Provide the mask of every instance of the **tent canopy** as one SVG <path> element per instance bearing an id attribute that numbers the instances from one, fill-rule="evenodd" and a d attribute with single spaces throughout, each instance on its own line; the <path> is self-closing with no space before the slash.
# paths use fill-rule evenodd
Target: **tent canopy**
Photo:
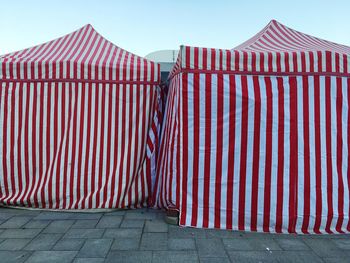
<path id="1" fill-rule="evenodd" d="M 35 80 L 75 80 L 73 81 L 86 80 L 116 82 L 126 82 L 133 81 L 142 82 L 146 84 L 159 83 L 159 65 L 146 59 L 135 55 L 115 45 L 96 32 L 92 26 L 88 24 L 81 28 L 69 34 L 51 41 L 29 48 L 23 50 L 0 56 L 0 79 Z"/>
<path id="2" fill-rule="evenodd" d="M 170 76 L 172 76 L 180 71 L 193 70 L 224 71 L 231 71 L 239 73 L 278 74 L 297 74 L 304 73 L 327 74 L 338 75 L 350 74 L 350 68 L 349 64 L 350 56 L 350 47 L 338 44 L 308 35 L 289 28 L 273 19 L 263 30 L 247 41 L 231 50 L 207 48 L 185 46 L 181 46 L 179 56 L 176 64 Z"/>

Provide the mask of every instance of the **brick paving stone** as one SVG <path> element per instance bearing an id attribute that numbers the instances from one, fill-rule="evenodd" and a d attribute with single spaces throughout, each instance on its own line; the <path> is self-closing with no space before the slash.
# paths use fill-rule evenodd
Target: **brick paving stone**
<path id="1" fill-rule="evenodd" d="M 53 212 L 45 211 L 35 217 L 34 216 L 34 220 L 62 220 L 69 219 L 71 215 L 71 213 L 65 212 Z"/>
<path id="2" fill-rule="evenodd" d="M 122 217 L 120 216 L 105 216 L 101 218 L 96 227 L 97 228 L 118 228 L 120 226 L 122 219 Z"/>
<path id="3" fill-rule="evenodd" d="M 204 229 L 190 228 L 181 227 L 177 226 L 169 225 L 168 228 L 169 237 L 176 238 L 198 238 L 202 239 L 206 238 L 206 233 Z"/>
<path id="4" fill-rule="evenodd" d="M 350 237 L 349 235 L 349 239 L 331 239 L 332 243 L 333 243 L 339 248 L 343 250 L 350 250 Z"/>
<path id="5" fill-rule="evenodd" d="M 55 263 L 67 263 L 72 262 L 74 258 L 78 252 L 76 251 L 35 251 L 29 258 L 26 262 L 27 263 L 48 263 L 46 262 Z"/>
<path id="6" fill-rule="evenodd" d="M 224 249 L 224 246 L 221 240 L 222 239 L 196 239 L 196 243 L 198 251 L 198 255 L 201 257 L 227 257 L 226 253 Z"/>
<path id="7" fill-rule="evenodd" d="M 1 263 L 21 263 L 25 261 L 31 254 L 30 252 L 26 251 L 0 251 L 0 255 Z"/>
<path id="8" fill-rule="evenodd" d="M 223 239 L 223 243 L 226 249 L 229 250 L 252 250 L 256 251 L 263 250 L 281 250 L 281 248 L 277 243 L 277 242 L 272 239 L 247 239 L 237 238 L 233 238 L 231 239 Z"/>
<path id="9" fill-rule="evenodd" d="M 231 262 L 229 258 L 218 258 L 212 257 L 214 258 L 203 257 L 205 258 L 200 258 L 200 262 L 203 263 L 229 263 Z"/>
<path id="10" fill-rule="evenodd" d="M 105 230 L 103 229 L 69 229 L 66 233 L 64 237 L 65 238 L 100 238 L 102 237 Z"/>
<path id="11" fill-rule="evenodd" d="M 55 234 L 49 233 L 51 234 L 40 234 L 29 243 L 24 249 L 25 250 L 49 250 L 55 245 L 57 241 L 61 238 L 62 234 Z"/>
<path id="12" fill-rule="evenodd" d="M 330 257 L 328 258 L 335 257 L 344 257 L 345 255 L 343 251 L 338 247 L 329 239 L 304 239 L 304 241 L 315 253 L 321 257 Z"/>
<path id="13" fill-rule="evenodd" d="M 195 263 L 199 262 L 198 256 L 196 251 L 154 251 L 153 254 L 152 262 L 155 263 L 161 263 L 166 262 L 173 263 L 177 262 L 186 263 Z"/>
<path id="14" fill-rule="evenodd" d="M 139 238 L 116 238 L 118 239 L 114 239 L 114 241 L 111 247 L 111 250 L 139 250 L 140 240 Z"/>
<path id="15" fill-rule="evenodd" d="M 79 251 L 83 245 L 86 239 L 72 238 L 63 238 L 57 242 L 53 248 L 53 250 L 72 251 Z"/>
<path id="16" fill-rule="evenodd" d="M 168 240 L 168 248 L 171 250 L 195 250 L 196 248 L 194 239 L 186 238 L 171 238 L 171 236 Z"/>
<path id="17" fill-rule="evenodd" d="M 128 211 L 129 210 L 122 209 L 120 210 L 118 210 L 106 212 L 102 215 L 106 216 L 124 216 Z"/>
<path id="18" fill-rule="evenodd" d="M 205 231 L 207 239 L 208 238 L 236 238 L 240 237 L 241 232 L 237 231 L 228 230 L 210 229 L 206 229 Z"/>
<path id="19" fill-rule="evenodd" d="M 0 228 L 12 228 L 17 229 L 15 228 L 20 228 L 28 222 L 31 218 L 32 217 L 16 216 L 15 216 L 10 218 L 0 225 Z"/>
<path id="20" fill-rule="evenodd" d="M 140 249 L 141 250 L 167 250 L 168 246 L 167 241 L 167 234 L 165 233 L 143 233 L 141 240 Z"/>
<path id="21" fill-rule="evenodd" d="M 83 219 L 88 220 L 92 219 L 96 220 L 100 219 L 103 215 L 103 213 L 87 213 L 77 212 L 73 212 L 69 214 L 69 219 L 76 219 L 74 220 Z"/>
<path id="22" fill-rule="evenodd" d="M 15 238 L 17 239 L 7 239 L 0 243 L 0 250 L 7 250 L 11 251 L 20 250 L 24 248 L 31 240 L 32 239 L 19 238 Z M 1 259 L 0 261 L 1 263 Z"/>
<path id="23" fill-rule="evenodd" d="M 0 219 L 1 221 L 5 221 L 14 216 L 14 214 L 7 213 L 2 211 L 3 209 L 0 208 Z"/>
<path id="24" fill-rule="evenodd" d="M 146 220 L 140 220 L 128 219 L 124 219 L 121 224 L 120 227 L 123 228 L 143 228 L 145 221 Z"/>
<path id="25" fill-rule="evenodd" d="M 41 230 L 42 229 L 6 229 L 0 234 L 0 238 L 33 238 L 37 235 L 38 235 Z"/>
<path id="26" fill-rule="evenodd" d="M 88 239 L 80 250 L 77 256 L 78 257 L 89 258 L 96 258 L 105 257 L 107 254 L 110 248 L 113 241 L 113 239 Z"/>
<path id="27" fill-rule="evenodd" d="M 314 253 L 315 252 L 309 251 L 272 251 L 274 252 L 270 253 L 275 260 L 276 258 L 279 263 L 323 263 L 323 260 Z"/>
<path id="28" fill-rule="evenodd" d="M 310 246 L 309 248 L 301 239 L 297 239 L 293 238 L 294 239 L 284 238 L 278 238 L 280 239 L 275 239 L 275 242 L 284 250 L 310 250 Z"/>
<path id="29" fill-rule="evenodd" d="M 76 258 L 73 263 L 102 263 L 106 260 L 103 258 Z"/>
<path id="30" fill-rule="evenodd" d="M 127 263 L 151 263 L 152 261 L 152 252 L 150 251 L 111 251 L 108 255 L 105 262 L 108 263 L 120 262 Z M 165 262 L 167 261 L 163 261 L 161 262 Z"/>
<path id="31" fill-rule="evenodd" d="M 141 220 L 142 219 L 146 220 L 155 219 L 157 218 L 157 214 L 155 213 L 149 213 L 148 211 L 144 210 L 140 209 L 142 210 L 128 211 L 125 215 L 125 219 L 137 219 Z"/>
<path id="32" fill-rule="evenodd" d="M 164 220 L 147 220 L 145 225 L 144 232 L 168 232 L 168 224 L 165 223 Z"/>
<path id="33" fill-rule="evenodd" d="M 230 258 L 232 262 L 236 262 L 253 263 L 260 262 L 269 263 L 273 262 L 274 263 L 278 263 L 278 260 L 276 256 L 272 253 L 265 251 L 228 251 L 229 258 Z"/>
<path id="34" fill-rule="evenodd" d="M 27 228 L 38 228 L 42 229 L 48 226 L 52 221 L 50 220 L 30 220 L 30 221 L 22 227 Z"/>
<path id="35" fill-rule="evenodd" d="M 13 216 L 19 215 L 20 216 L 28 216 L 33 217 L 39 215 L 42 211 L 34 209 L 21 209 L 17 207 L 5 208 L 1 208 L 0 206 L 0 214 L 7 214 Z"/>
<path id="36" fill-rule="evenodd" d="M 110 228 L 112 229 L 106 229 L 104 236 L 106 238 L 140 238 L 142 233 L 142 229 L 137 229 L 133 228 L 127 229 L 128 228 L 120 229 L 116 229 Z"/>
<path id="37" fill-rule="evenodd" d="M 323 262 L 326 263 L 349 263 L 349 257 L 335 257 L 331 258 L 322 258 Z"/>
<path id="38" fill-rule="evenodd" d="M 89 219 L 85 220 L 83 219 L 79 219 L 81 220 L 76 220 L 76 221 L 72 226 L 71 228 L 94 228 L 97 224 L 99 220 L 95 219 Z"/>
<path id="39" fill-rule="evenodd" d="M 45 228 L 43 232 L 46 233 L 63 233 L 67 232 L 68 229 L 73 225 L 75 221 L 73 220 L 54 220 Z"/>

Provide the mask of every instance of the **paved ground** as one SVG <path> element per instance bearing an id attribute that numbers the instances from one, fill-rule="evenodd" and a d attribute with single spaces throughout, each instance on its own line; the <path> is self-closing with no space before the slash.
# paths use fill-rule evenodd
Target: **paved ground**
<path id="1" fill-rule="evenodd" d="M 186 228 L 182 228 L 166 224 L 163 219 L 164 212 L 146 209 L 123 211 L 117 211 L 106 213 L 72 213 L 36 211 L 0 208 L 0 262 L 60 262 L 150 262 L 294 262 L 350 262 L 350 235 L 339 235 L 307 236 L 263 234 L 232 231 L 209 230 Z"/>

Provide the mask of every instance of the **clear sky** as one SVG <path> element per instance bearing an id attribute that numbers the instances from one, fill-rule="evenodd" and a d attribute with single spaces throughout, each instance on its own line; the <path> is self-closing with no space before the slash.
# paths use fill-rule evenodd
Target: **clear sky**
<path id="1" fill-rule="evenodd" d="M 208 47 L 223 48 L 232 48 L 245 41 L 263 28 L 271 19 L 275 19 L 284 24 L 297 30 L 332 41 L 350 46 L 350 0 L 291 0 L 287 1 L 279 0 L 248 0 L 244 1 L 232 0 L 129 0 L 50 0 L 0 0 L 0 54 L 11 52 L 45 42 L 71 32 L 89 23 L 101 34 L 115 44 L 130 51 L 143 56 L 153 51 L 163 49 L 178 49 L 180 44 Z"/>

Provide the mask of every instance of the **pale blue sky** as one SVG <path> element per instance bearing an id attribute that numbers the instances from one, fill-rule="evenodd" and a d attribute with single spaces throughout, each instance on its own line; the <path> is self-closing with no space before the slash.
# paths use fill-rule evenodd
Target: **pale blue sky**
<path id="1" fill-rule="evenodd" d="M 115 0 L 63 0 L 59 1 L 27 0 L 0 0 L 0 54 L 6 53 L 35 45 L 58 37 L 71 32 L 88 23 L 92 24 L 94 28 L 109 40 L 121 47 L 142 56 L 159 49 L 178 49 L 180 44 L 220 48 L 232 48 L 245 41 L 264 27 L 271 19 L 275 19 L 284 24 L 297 30 L 332 41 L 350 46 L 350 1 L 342 0 L 304 0 L 284 1 L 280 0 L 262 1 L 254 0 L 247 1 L 211 0 L 196 1 L 192 0 L 127 0 L 123 1 Z"/>

